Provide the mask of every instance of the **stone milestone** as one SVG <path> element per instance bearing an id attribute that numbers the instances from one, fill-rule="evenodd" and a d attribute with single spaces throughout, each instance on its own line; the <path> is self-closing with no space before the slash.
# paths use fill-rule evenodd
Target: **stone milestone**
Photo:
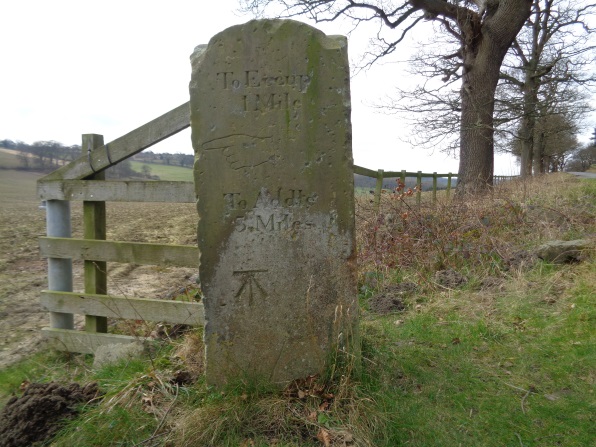
<path id="1" fill-rule="evenodd" d="M 204 293 L 205 317 L 206 371 L 208 384 L 221 385 L 238 380 L 265 381 L 282 385 L 292 380 L 321 372 L 338 348 L 358 358 L 357 328 L 358 316 L 354 222 L 353 162 L 351 148 L 349 73 L 346 37 L 327 36 L 315 28 L 291 20 L 259 20 L 232 27 L 214 36 L 207 46 L 199 46 L 191 56 L 192 76 L 190 85 L 192 142 L 196 154 L 194 172 L 199 218 L 198 233 L 201 285 Z"/>

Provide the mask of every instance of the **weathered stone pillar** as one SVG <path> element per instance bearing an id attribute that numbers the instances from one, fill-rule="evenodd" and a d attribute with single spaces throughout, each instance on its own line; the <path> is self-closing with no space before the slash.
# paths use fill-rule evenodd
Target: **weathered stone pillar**
<path id="1" fill-rule="evenodd" d="M 212 38 L 208 46 L 198 47 L 192 57 L 191 104 L 192 141 L 196 153 L 195 182 L 198 199 L 200 266 L 202 288 L 205 296 L 207 375 L 208 383 L 219 385 L 234 380 L 263 380 L 281 384 L 322 371 L 335 349 L 343 349 L 358 357 L 358 308 L 355 268 L 353 163 L 351 149 L 349 73 L 346 37 L 327 36 L 315 28 L 295 21 L 260 20 L 229 28 Z"/>

